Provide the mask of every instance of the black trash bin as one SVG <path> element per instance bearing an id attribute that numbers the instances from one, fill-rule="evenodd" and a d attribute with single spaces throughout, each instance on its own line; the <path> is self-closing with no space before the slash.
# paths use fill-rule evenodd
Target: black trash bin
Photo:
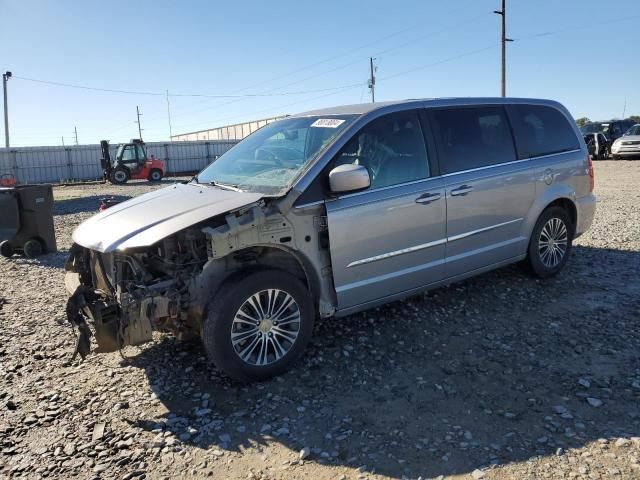
<path id="1" fill-rule="evenodd" d="M 9 258 L 14 252 L 22 252 L 26 257 L 33 258 L 45 252 L 55 252 L 57 248 L 53 224 L 53 193 L 51 185 L 22 185 L 9 188 L 0 188 L 0 254 Z"/>

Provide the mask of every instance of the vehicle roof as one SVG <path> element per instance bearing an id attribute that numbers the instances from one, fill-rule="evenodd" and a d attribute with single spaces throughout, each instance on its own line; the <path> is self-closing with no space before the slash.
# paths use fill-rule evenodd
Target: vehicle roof
<path id="1" fill-rule="evenodd" d="M 594 124 L 609 124 L 619 122 L 628 122 L 632 123 L 632 120 L 622 119 L 612 119 L 610 120 L 604 120 L 587 122 L 585 125 Z"/>
<path id="2" fill-rule="evenodd" d="M 528 98 L 494 97 L 454 97 L 450 98 L 436 98 L 414 99 L 345 105 L 338 106 L 314 110 L 304 112 L 293 115 L 294 117 L 355 114 L 362 115 L 381 109 L 388 107 L 402 105 L 420 107 L 435 107 L 461 105 L 505 104 L 523 103 L 526 104 L 553 104 L 557 105 L 557 102 L 550 100 Z"/>

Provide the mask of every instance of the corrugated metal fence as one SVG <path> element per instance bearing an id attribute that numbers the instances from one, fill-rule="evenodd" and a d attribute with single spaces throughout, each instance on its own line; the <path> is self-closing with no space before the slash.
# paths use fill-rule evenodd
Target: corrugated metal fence
<path id="1" fill-rule="evenodd" d="M 13 175 L 19 183 L 55 183 L 75 181 L 93 180 L 103 178 L 100 163 L 101 154 L 100 145 L 94 145 L 0 148 L 0 176 L 7 174 Z M 164 161 L 166 170 L 165 175 L 173 175 L 200 170 L 239 142 L 231 139 L 223 141 L 151 142 L 145 144 L 148 156 L 152 155 Z M 118 145 L 110 145 L 111 157 L 115 157 Z"/>

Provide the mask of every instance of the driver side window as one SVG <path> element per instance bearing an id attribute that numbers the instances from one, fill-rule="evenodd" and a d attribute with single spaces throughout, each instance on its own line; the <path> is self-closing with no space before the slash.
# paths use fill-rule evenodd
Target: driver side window
<path id="1" fill-rule="evenodd" d="M 366 167 L 371 179 L 370 189 L 376 189 L 428 178 L 429 174 L 428 159 L 418 115 L 414 110 L 386 115 L 371 122 L 350 139 L 333 161 L 335 166 L 346 164 L 357 164 Z"/>

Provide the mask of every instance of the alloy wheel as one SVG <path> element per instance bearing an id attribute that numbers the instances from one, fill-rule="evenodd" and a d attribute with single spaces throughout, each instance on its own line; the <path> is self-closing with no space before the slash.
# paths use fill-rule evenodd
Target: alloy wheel
<path id="1" fill-rule="evenodd" d="M 541 262 L 548 268 L 555 268 L 561 263 L 566 253 L 568 244 L 568 230 L 563 220 L 554 216 L 546 222 L 540 234 L 538 245 L 538 250 Z"/>
<path id="2" fill-rule="evenodd" d="M 249 365 L 262 366 L 276 362 L 282 358 L 291 350 L 300 332 L 301 311 L 293 296 L 283 290 L 275 289 L 267 289 L 253 294 L 244 301 L 236 313 L 231 326 L 231 339 L 234 350 L 241 360 Z"/>

